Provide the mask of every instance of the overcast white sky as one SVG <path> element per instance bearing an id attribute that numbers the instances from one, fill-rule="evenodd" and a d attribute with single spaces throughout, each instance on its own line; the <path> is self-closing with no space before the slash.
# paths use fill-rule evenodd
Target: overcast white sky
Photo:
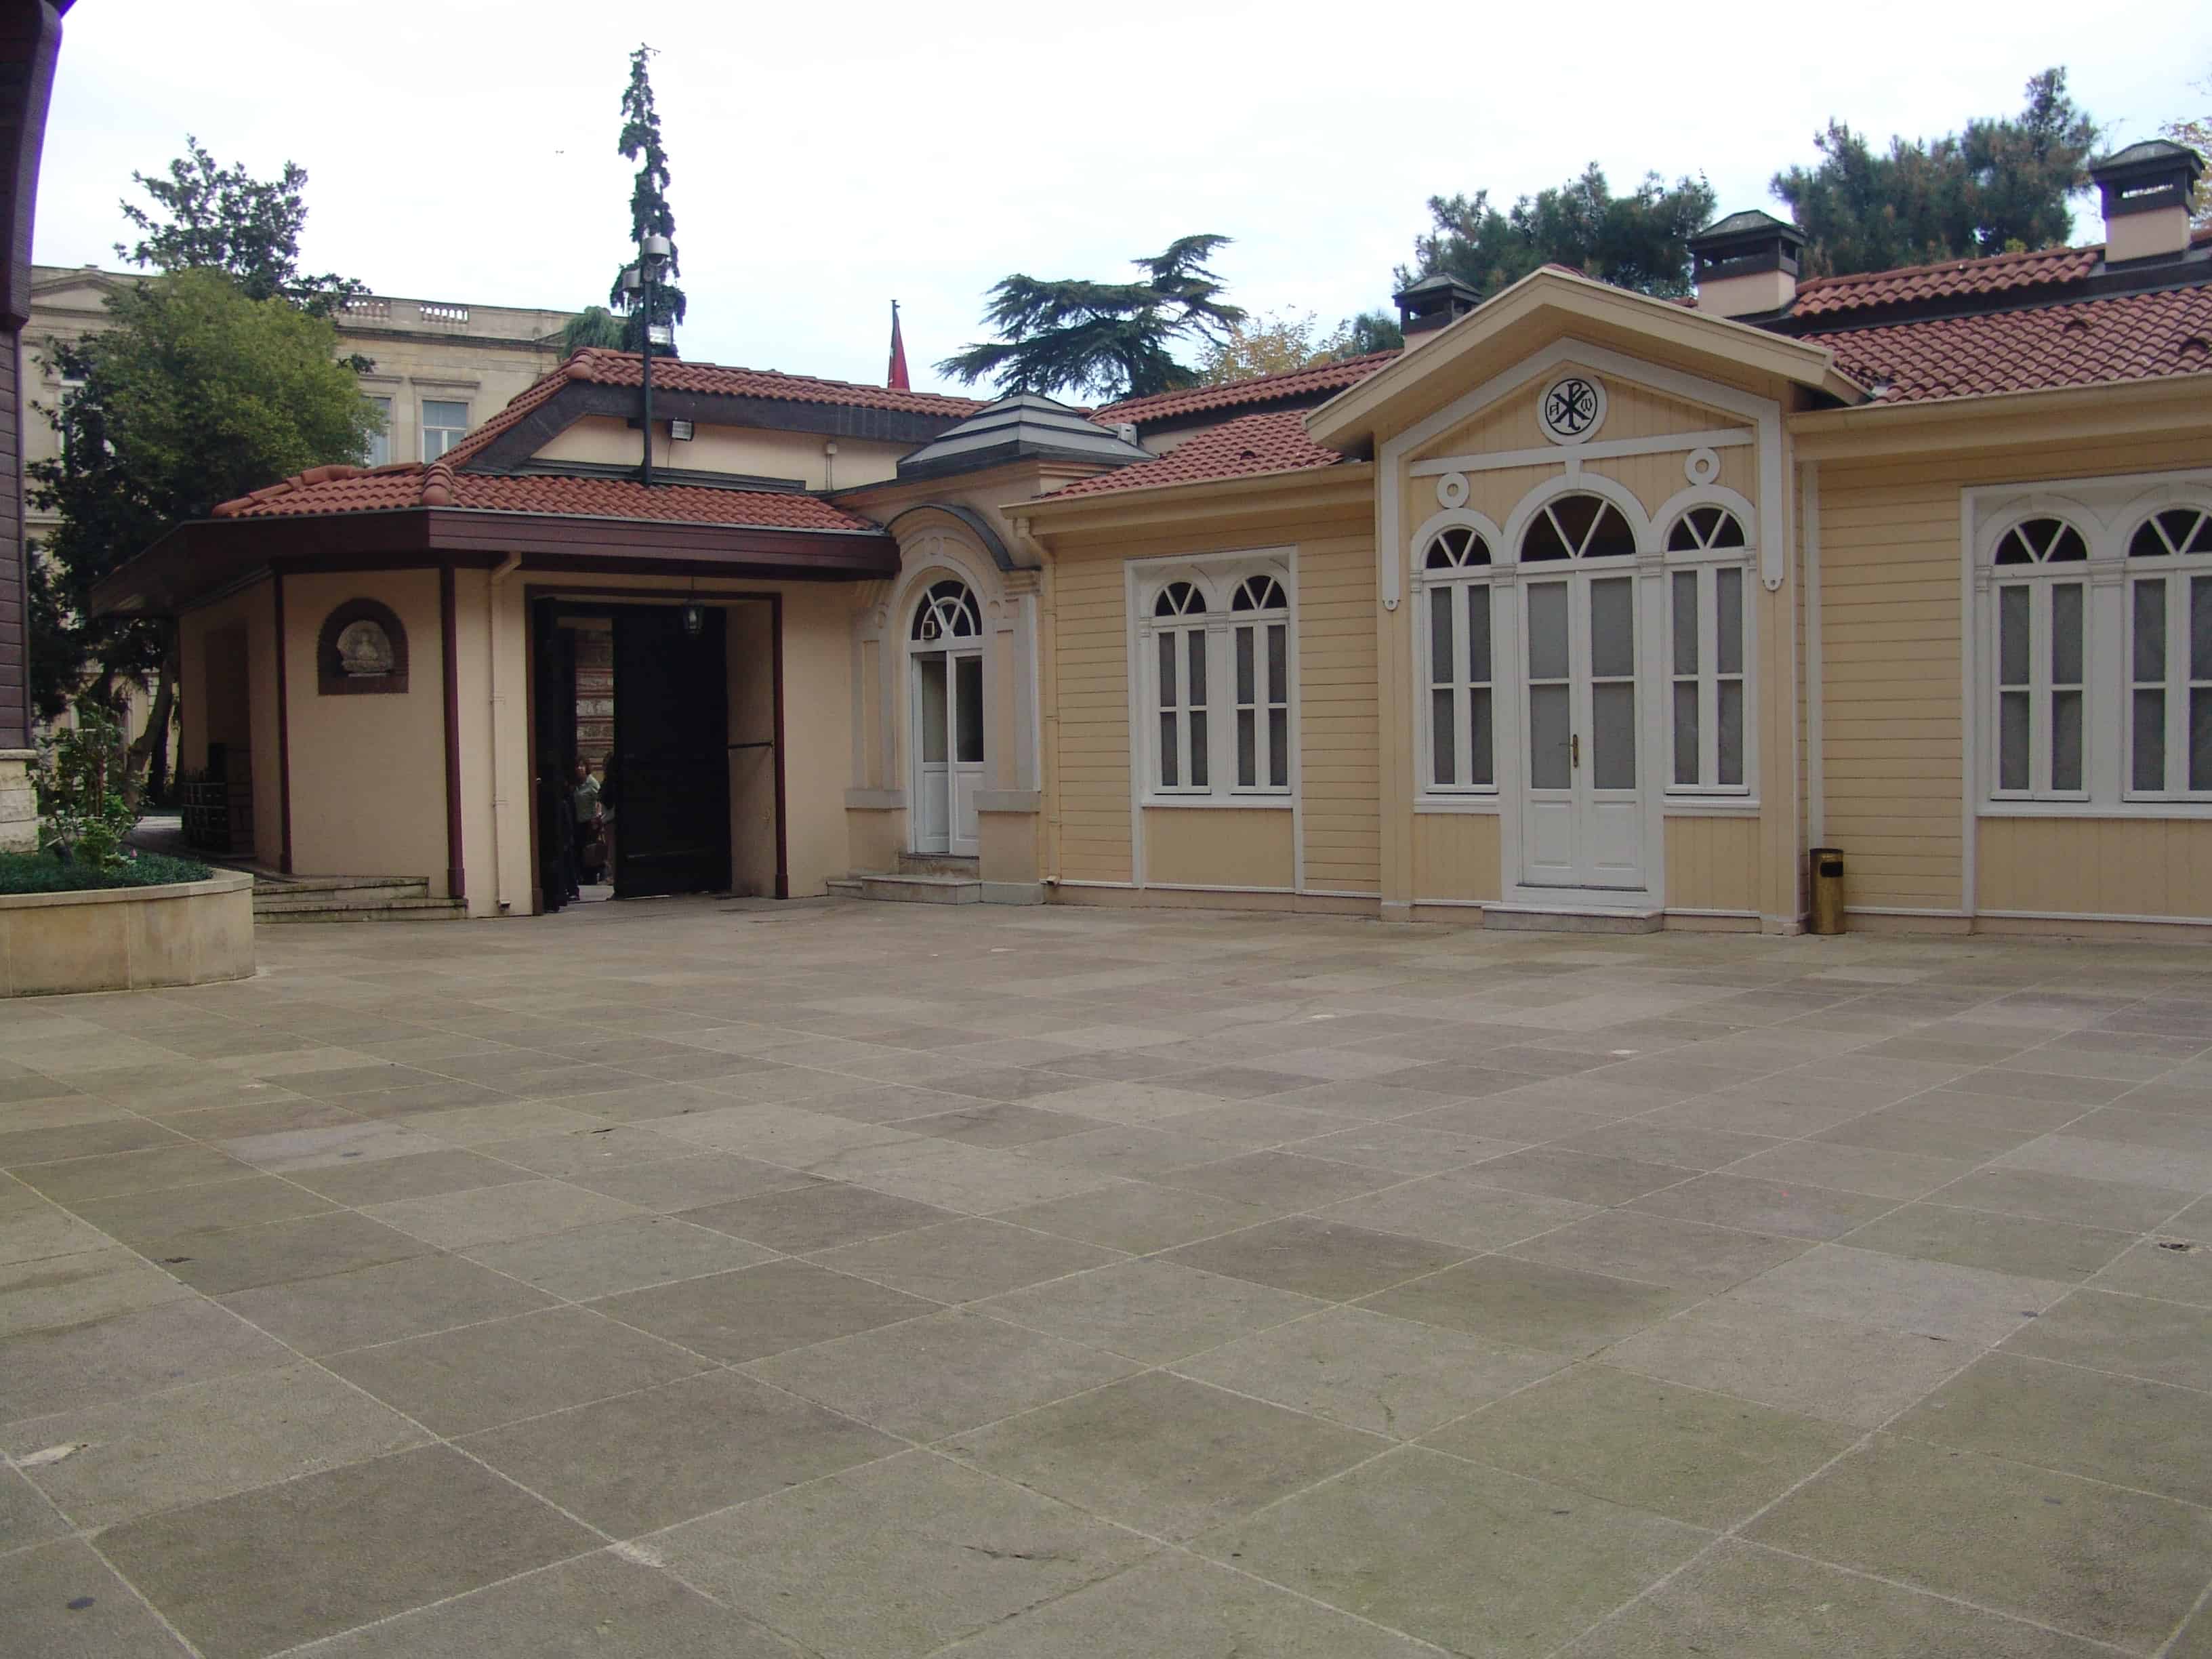
<path id="1" fill-rule="evenodd" d="M 1193 1 L 1142 9 L 1010 6 L 497 0 L 372 4 L 357 0 L 81 0 L 68 18 L 35 228 L 40 263 L 112 264 L 131 171 L 159 171 L 193 131 L 217 155 L 268 176 L 293 158 L 311 173 L 306 262 L 410 297 L 570 308 L 601 300 L 626 251 L 630 167 L 614 153 L 628 50 L 651 41 L 690 311 L 681 349 L 693 358 L 881 382 L 891 298 L 901 300 L 915 384 L 940 384 L 927 366 L 976 337 L 982 292 L 1006 271 L 1121 278 L 1130 258 L 1200 230 L 1236 237 L 1218 264 L 1239 303 L 1336 318 L 1382 302 L 1433 194 L 1489 186 L 1495 200 L 1557 184 L 1595 159 L 1620 188 L 1647 171 L 1708 175 L 1725 210 L 1765 205 L 1773 170 L 1812 157 L 1811 135 L 1832 113 L 1877 137 L 1953 131 L 1971 116 L 2014 112 L 2030 74 L 2063 63 L 2076 96 L 2120 144 L 2212 104 L 2212 9 L 2185 0 L 1784 4 L 1394 7 Z M 2083 205 L 2076 236 L 2098 236 L 2094 204 Z"/>

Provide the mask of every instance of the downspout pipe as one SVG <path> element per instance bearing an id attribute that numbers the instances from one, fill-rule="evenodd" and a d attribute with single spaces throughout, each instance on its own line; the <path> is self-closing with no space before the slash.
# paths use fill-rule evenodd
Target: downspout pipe
<path id="1" fill-rule="evenodd" d="M 500 738 L 503 705 L 498 678 L 498 599 L 504 580 L 520 567 L 523 556 L 519 552 L 511 552 L 489 573 L 487 607 L 489 704 L 490 715 L 489 758 L 493 793 L 492 832 L 489 844 L 498 914 L 510 914 L 510 902 L 501 851 L 503 825 L 510 806 L 503 789 L 500 760 Z"/>

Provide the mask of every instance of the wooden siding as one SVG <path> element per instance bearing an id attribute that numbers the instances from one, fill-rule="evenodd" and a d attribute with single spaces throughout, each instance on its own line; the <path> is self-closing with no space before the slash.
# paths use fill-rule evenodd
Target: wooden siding
<path id="1" fill-rule="evenodd" d="M 1961 490 L 1966 487 L 2169 470 L 2206 462 L 2204 442 L 2177 440 L 2017 451 L 1996 458 L 1939 458 L 1869 465 L 1824 462 L 1819 474 L 1826 841 L 1845 852 L 1853 906 L 1957 910 L 1963 905 L 1963 742 L 1967 710 L 1961 706 L 1962 608 Z"/>
<path id="2" fill-rule="evenodd" d="M 1146 883 L 1181 886 L 1245 886 L 1289 889 L 1294 881 L 1293 815 L 1283 808 L 1147 808 L 1144 813 Z"/>
<path id="3" fill-rule="evenodd" d="M 1124 565 L 1117 556 L 1066 556 L 1056 563 L 1053 590 L 1054 651 L 1057 694 L 1053 760 L 1057 790 L 1050 806 L 1057 831 L 1060 876 L 1069 880 L 1127 882 L 1132 878 L 1131 821 L 1131 742 Z"/>
<path id="4" fill-rule="evenodd" d="M 1056 699 L 1048 739 L 1049 811 L 1057 830 L 1058 873 L 1066 881 L 1126 882 L 1131 879 L 1132 738 L 1125 570 L 1128 561 L 1295 547 L 1297 590 L 1295 621 L 1299 680 L 1297 716 L 1305 888 L 1323 892 L 1374 894 L 1381 882 L 1374 542 L 1368 520 L 1338 514 L 1290 531 L 1257 526 L 1164 538 L 1089 538 L 1055 557 L 1050 629 Z M 1279 885 L 1255 859 L 1252 873 L 1224 869 L 1206 879 L 1241 885 Z M 1155 868 L 1148 878 L 1164 882 L 1185 878 Z"/>
<path id="5" fill-rule="evenodd" d="M 1672 817 L 1665 819 L 1666 905 L 1670 909 L 1757 911 L 1759 908 L 1761 824 L 1759 817 Z"/>
<path id="6" fill-rule="evenodd" d="M 1380 891 L 1380 836 L 1376 586 L 1373 535 L 1368 532 L 1316 538 L 1298 543 L 1299 743 L 1305 889 L 1311 890 L 1369 895 Z"/>
<path id="7" fill-rule="evenodd" d="M 1988 910 L 2083 916 L 2134 916 L 2212 920 L 2212 820 L 1991 817 L 1978 823 L 1978 907 Z"/>
<path id="8" fill-rule="evenodd" d="M 1451 813 L 1415 814 L 1413 829 L 1413 902 L 1495 901 L 1501 894 L 1500 821 L 1496 814 Z"/>

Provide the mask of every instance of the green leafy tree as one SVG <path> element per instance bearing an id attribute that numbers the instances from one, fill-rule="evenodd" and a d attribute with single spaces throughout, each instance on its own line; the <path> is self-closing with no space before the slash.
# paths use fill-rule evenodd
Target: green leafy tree
<path id="1" fill-rule="evenodd" d="M 563 359 L 584 349 L 595 348 L 627 349 L 629 334 L 629 324 L 605 306 L 590 306 L 569 319 L 559 332 L 558 338 Z"/>
<path id="2" fill-rule="evenodd" d="M 318 315 L 332 315 L 349 296 L 368 292 L 364 283 L 333 274 L 303 276 L 299 270 L 299 241 L 307 214 L 304 198 L 307 172 L 289 160 L 277 179 L 256 179 L 240 162 L 220 168 L 194 136 L 186 135 L 187 155 L 171 161 L 166 177 L 133 173 L 132 179 L 152 200 L 152 210 L 126 198 L 119 204 L 125 218 L 142 234 L 134 246 L 115 245 L 117 255 L 137 265 L 167 271 L 206 268 L 227 272 L 249 299 L 282 297 Z"/>
<path id="3" fill-rule="evenodd" d="M 1339 331 L 1335 355 L 1339 358 L 1363 356 L 1383 350 L 1402 350 L 1405 342 L 1400 319 L 1385 309 L 1362 312 L 1346 320 Z"/>
<path id="4" fill-rule="evenodd" d="M 1492 205 L 1487 190 L 1429 199 L 1432 228 L 1415 241 L 1415 264 L 1396 271 L 1399 287 L 1439 271 L 1460 278 L 1487 298 L 1548 263 L 1571 265 L 1588 276 L 1640 292 L 1672 298 L 1692 289 L 1688 239 L 1715 216 L 1715 194 L 1703 179 L 1681 178 L 1670 186 L 1652 173 L 1631 194 L 1614 196 L 1601 169 L 1593 161 L 1582 175 L 1553 189 L 1519 198 L 1506 212 Z"/>
<path id="5" fill-rule="evenodd" d="M 1814 167 L 1795 167 L 1776 173 L 1771 185 L 1808 238 L 1808 265 L 1815 274 L 1847 274 L 2063 245 L 2072 234 L 2071 198 L 2087 185 L 2086 163 L 2101 136 L 2098 125 L 2072 101 L 2064 68 L 2051 68 L 2029 80 L 2019 115 L 1970 120 L 1964 131 L 1924 141 L 1893 137 L 1886 151 L 1878 151 L 1864 135 L 1832 118 L 1814 140 L 1821 159 Z"/>
<path id="6" fill-rule="evenodd" d="M 2178 118 L 2162 125 L 2159 135 L 2169 141 L 2192 148 L 2202 157 L 2212 161 L 2212 114 L 2189 118 Z M 2199 177 L 2192 205 L 2191 223 L 2197 229 L 2212 228 L 2212 191 L 2203 177 Z M 2197 91 L 2212 100 L 2212 76 L 2195 84 Z"/>
<path id="7" fill-rule="evenodd" d="M 1211 386 L 1285 373 L 1382 349 L 1402 348 L 1402 333 L 1395 319 L 1376 311 L 1349 318 L 1324 332 L 1315 313 L 1271 313 L 1249 318 L 1225 329 L 1218 338 L 1209 339 L 1200 353 L 1200 380 Z"/>
<path id="8" fill-rule="evenodd" d="M 1138 282 L 1111 283 L 1072 278 L 1045 280 L 1015 272 L 994 285 L 983 319 L 999 338 L 975 344 L 936 365 L 939 372 L 969 385 L 990 378 L 1000 393 L 1064 392 L 1109 400 L 1180 389 L 1200 383 L 1200 373 L 1176 358 L 1177 345 L 1218 346 L 1247 314 L 1223 300 L 1224 286 L 1206 262 L 1232 239 L 1212 234 L 1179 238 L 1161 253 L 1131 261 L 1143 275 Z"/>
<path id="9" fill-rule="evenodd" d="M 51 719 L 75 699 L 106 708 L 116 680 L 159 673 L 152 719 L 137 755 L 157 795 L 177 677 L 173 627 L 162 619 L 91 618 L 88 595 L 100 579 L 179 524 L 204 516 L 214 505 L 313 465 L 362 460 L 380 418 L 361 396 L 331 321 L 281 297 L 252 298 L 229 274 L 201 267 L 154 276 L 109 296 L 109 326 L 69 345 L 50 343 L 46 350 L 64 377 L 82 381 L 49 416 L 62 437 L 60 457 L 29 466 L 33 501 L 59 520 L 31 565 L 32 689 L 41 714 Z"/>
<path id="10" fill-rule="evenodd" d="M 643 294 L 625 290 L 623 277 L 631 261 L 626 258 L 610 290 L 610 305 L 625 310 L 621 344 L 628 350 L 646 351 L 653 325 L 665 325 L 672 330 L 668 342 L 650 346 L 655 355 L 676 356 L 672 329 L 686 317 L 686 298 L 674 280 L 681 272 L 674 240 L 675 222 L 666 198 L 671 174 L 648 70 L 653 50 L 642 44 L 630 55 L 631 76 L 620 105 L 624 121 L 617 147 L 623 157 L 638 163 L 632 192 L 630 245 L 633 252 L 648 234 L 670 238 L 671 252 L 665 275 L 655 289 L 649 309 Z"/>

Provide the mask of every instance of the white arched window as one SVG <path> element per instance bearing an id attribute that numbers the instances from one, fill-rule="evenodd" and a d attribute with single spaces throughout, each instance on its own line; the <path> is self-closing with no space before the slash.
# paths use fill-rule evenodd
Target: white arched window
<path id="1" fill-rule="evenodd" d="M 1668 527 L 1664 544 L 1668 563 L 1669 793 L 1736 795 L 1747 793 L 1747 600 L 1753 556 L 1747 512 L 1710 501 L 1684 507 Z"/>
<path id="2" fill-rule="evenodd" d="M 1453 523 L 1434 531 L 1421 550 L 1417 573 L 1425 613 L 1422 635 L 1428 696 L 1427 781 L 1431 791 L 1446 793 L 1487 793 L 1497 787 L 1495 743 L 1495 665 L 1492 609 L 1493 554 L 1490 538 L 1475 524 Z"/>
<path id="3" fill-rule="evenodd" d="M 2135 526 L 2126 542 L 2127 606 L 2126 794 L 2132 799 L 2212 799 L 2212 507 L 2190 502 L 2151 513 Z"/>
<path id="4" fill-rule="evenodd" d="M 1994 570 L 1994 694 L 1996 720 L 1993 793 L 2001 799 L 2087 799 L 2085 725 L 2088 665 L 2089 541 L 2082 528 L 2057 514 L 2035 514 L 2016 520 L 1997 538 L 1990 557 Z"/>
<path id="5" fill-rule="evenodd" d="M 1145 704 L 1141 718 L 1147 746 L 1146 784 L 1149 793 L 1169 799 L 1289 798 L 1292 770 L 1291 598 L 1289 572 L 1284 565 L 1245 557 L 1177 568 L 1138 586 L 1138 647 Z"/>
<path id="6" fill-rule="evenodd" d="M 981 631 L 979 606 L 967 584 L 957 579 L 945 579 L 931 585 L 915 611 L 911 631 L 912 641 L 917 644 L 933 645 L 954 640 L 979 638 Z"/>

